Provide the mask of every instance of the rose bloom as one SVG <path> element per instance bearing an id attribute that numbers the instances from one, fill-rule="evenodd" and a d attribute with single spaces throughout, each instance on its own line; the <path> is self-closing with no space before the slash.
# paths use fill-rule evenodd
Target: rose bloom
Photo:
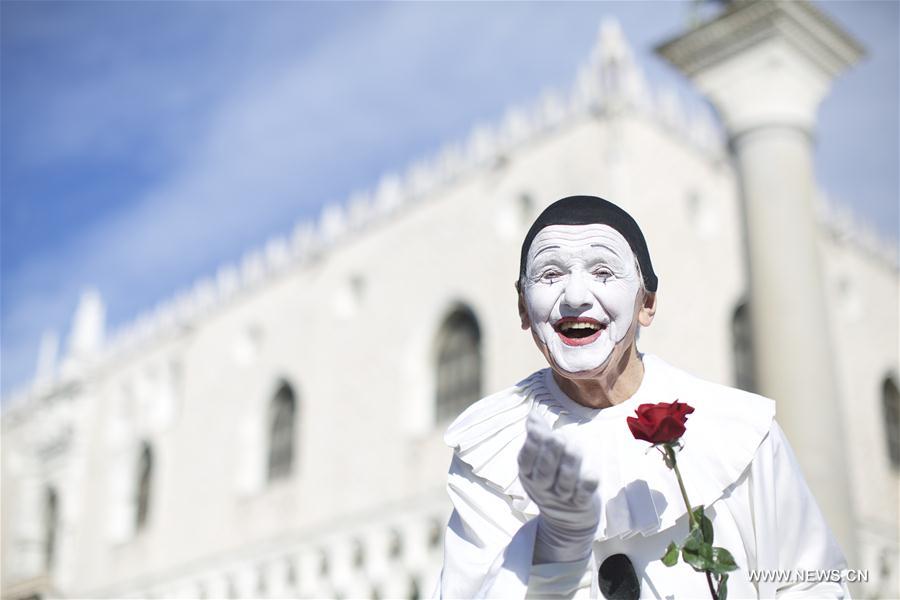
<path id="1" fill-rule="evenodd" d="M 642 404 L 636 410 L 637 417 L 628 417 L 626 420 L 629 428 L 636 439 L 642 440 L 655 444 L 674 443 L 685 433 L 687 416 L 694 412 L 694 408 L 687 404 L 676 401 L 672 403 Z"/>

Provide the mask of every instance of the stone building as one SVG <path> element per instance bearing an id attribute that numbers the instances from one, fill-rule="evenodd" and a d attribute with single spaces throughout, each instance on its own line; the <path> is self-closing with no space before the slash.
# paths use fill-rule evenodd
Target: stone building
<path id="1" fill-rule="evenodd" d="M 536 214 L 554 198 L 592 192 L 620 203 L 642 223 L 660 279 L 659 310 L 653 326 L 643 331 L 639 346 L 705 378 L 772 394 L 818 498 L 857 568 L 870 570 L 865 596 L 898 597 L 898 484 L 900 480 L 900 397 L 898 393 L 898 269 L 895 251 L 827 201 L 812 179 L 807 134 L 792 139 L 780 126 L 808 131 L 829 79 L 851 64 L 860 49 L 809 4 L 733 4 L 713 21 L 660 48 L 660 52 L 695 80 L 722 113 L 723 129 L 703 111 L 684 111 L 675 95 L 650 89 L 614 21 L 603 23 L 596 48 L 578 74 L 572 91 L 511 110 L 497 126 L 483 128 L 340 204 L 326 207 L 316 223 L 300 223 L 289 237 L 278 237 L 121 330 L 105 335 L 103 300 L 89 291 L 76 312 L 64 357 L 56 362 L 52 339 L 44 345 L 35 383 L 9 402 L 2 419 L 2 568 L 3 598 L 70 597 L 418 597 L 431 593 L 441 562 L 441 533 L 450 509 L 443 486 L 450 453 L 441 436 L 450 419 L 475 398 L 505 387 L 544 365 L 528 334 L 519 329 L 513 288 L 521 239 Z M 773 180 L 792 195 L 777 194 L 779 204 L 798 202 L 785 214 L 810 235 L 787 240 L 758 201 L 772 190 Z M 787 92 L 769 102 L 738 103 L 748 77 Z M 823 472 L 821 451 L 804 427 L 827 433 L 829 469 Z M 827 387 L 817 410 L 805 389 L 817 389 L 810 372 Z M 781 254 L 780 266 L 760 247 L 768 238 Z M 797 369 L 799 386 L 771 365 Z"/>

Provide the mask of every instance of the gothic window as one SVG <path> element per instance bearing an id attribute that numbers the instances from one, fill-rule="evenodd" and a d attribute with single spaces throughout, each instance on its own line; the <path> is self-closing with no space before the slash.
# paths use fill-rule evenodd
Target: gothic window
<path id="1" fill-rule="evenodd" d="M 732 344 L 734 367 L 734 381 L 736 387 L 749 391 L 755 391 L 752 335 L 749 309 L 747 302 L 743 302 L 735 309 L 732 320 Z"/>
<path id="2" fill-rule="evenodd" d="M 296 573 L 295 568 L 292 562 L 288 561 L 285 567 L 285 582 L 290 589 L 296 585 Z"/>
<path id="3" fill-rule="evenodd" d="M 45 565 L 48 571 L 51 569 L 54 563 L 57 541 L 58 519 L 58 499 L 57 494 L 54 488 L 48 487 L 46 491 L 44 511 L 44 549 Z"/>
<path id="4" fill-rule="evenodd" d="M 352 561 L 354 568 L 360 569 L 364 567 L 366 558 L 365 554 L 365 550 L 361 541 L 355 540 L 353 544 Z"/>
<path id="5" fill-rule="evenodd" d="M 319 552 L 319 575 L 324 578 L 328 576 L 330 572 L 330 565 L 329 561 L 328 556 L 324 550 Z"/>
<path id="6" fill-rule="evenodd" d="M 529 227 L 534 218 L 535 206 L 535 200 L 529 193 L 521 193 L 518 198 L 518 201 L 520 216 L 522 223 L 525 227 Z"/>
<path id="7" fill-rule="evenodd" d="M 259 565 L 256 572 L 256 595 L 258 598 L 262 598 L 266 597 L 267 593 L 266 577 L 265 572 L 265 568 L 263 565 Z"/>
<path id="8" fill-rule="evenodd" d="M 396 529 L 391 531 L 389 545 L 389 556 L 392 558 L 399 558 L 403 553 L 403 540 L 400 532 Z"/>
<path id="9" fill-rule="evenodd" d="M 443 540 L 443 526 L 441 522 L 436 519 L 432 519 L 430 524 L 428 544 L 430 548 L 438 548 L 441 544 Z"/>
<path id="10" fill-rule="evenodd" d="M 409 587 L 408 596 L 409 600 L 420 600 L 421 595 L 419 586 L 418 582 L 416 578 L 411 578 Z"/>
<path id="11" fill-rule="evenodd" d="M 480 396 L 482 374 L 480 329 L 472 310 L 462 307 L 453 311 L 445 320 L 438 333 L 436 359 L 436 416 L 438 422 L 446 421 L 456 416 Z"/>
<path id="12" fill-rule="evenodd" d="M 294 391 L 288 383 L 283 382 L 272 399 L 270 407 L 269 449 L 268 462 L 268 480 L 272 481 L 289 476 L 292 470 L 294 458 L 295 421 L 297 409 Z"/>
<path id="13" fill-rule="evenodd" d="M 900 392 L 896 383 L 892 377 L 886 377 L 882 386 L 882 405 L 890 463 L 893 469 L 900 470 Z"/>
<path id="14" fill-rule="evenodd" d="M 146 525 L 149 515 L 149 511 L 152 488 L 153 466 L 153 457 L 152 450 L 149 444 L 145 442 L 142 446 L 139 458 L 135 521 L 136 519 L 136 529 L 140 530 Z"/>

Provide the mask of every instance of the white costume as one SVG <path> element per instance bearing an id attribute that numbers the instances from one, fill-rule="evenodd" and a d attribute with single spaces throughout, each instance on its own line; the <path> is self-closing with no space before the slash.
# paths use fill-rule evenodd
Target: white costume
<path id="1" fill-rule="evenodd" d="M 571 401 L 557 386 L 549 369 L 540 370 L 518 384 L 471 405 L 449 428 L 444 439 L 454 450 L 447 489 L 455 507 L 445 535 L 444 564 L 437 593 L 442 598 L 600 597 L 597 568 L 610 554 L 625 553 L 633 563 L 644 598 L 710 598 L 705 576 L 682 562 L 668 568 L 659 560 L 671 540 L 679 544 L 688 533 L 687 515 L 674 472 L 667 468 L 658 452 L 632 436 L 625 422 L 640 404 L 679 401 L 693 406 L 678 461 L 692 505 L 704 504 L 715 528 L 715 545 L 729 549 L 740 568 L 728 578 L 729 598 L 847 597 L 846 587 L 836 582 L 782 583 L 751 582 L 750 570 L 817 570 L 846 568 L 843 557 L 803 479 L 791 449 L 774 419 L 775 402 L 760 396 L 702 381 L 652 356 L 643 355 L 644 376 L 636 393 L 623 403 L 606 409 L 591 409 Z M 599 480 L 600 522 L 590 556 L 580 561 L 532 565 L 538 510 L 520 483 L 517 456 L 526 437 L 525 422 L 532 410 L 579 445 Z"/>

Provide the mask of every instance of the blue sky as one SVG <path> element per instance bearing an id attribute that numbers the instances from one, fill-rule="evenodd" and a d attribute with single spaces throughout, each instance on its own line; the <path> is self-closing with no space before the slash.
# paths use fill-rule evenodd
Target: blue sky
<path id="1" fill-rule="evenodd" d="M 509 3 L 15 2 L 0 2 L 0 381 L 4 395 L 33 374 L 40 335 L 49 328 L 65 337 L 80 291 L 90 285 L 102 293 L 113 329 L 276 234 L 288 234 L 298 220 L 316 215 L 322 205 L 374 186 L 379 177 L 464 136 L 476 124 L 496 121 L 508 106 L 532 102 L 546 89 L 568 90 L 590 51 L 604 15 L 618 18 L 653 85 L 676 85 L 689 102 L 700 102 L 683 80 L 652 53 L 652 47 L 684 28 L 691 5 L 679 2 Z M 869 54 L 857 68 L 840 78 L 821 108 L 815 161 L 819 180 L 829 193 L 896 240 L 898 221 L 898 2 L 820 2 L 821 6 L 865 45 Z"/>

